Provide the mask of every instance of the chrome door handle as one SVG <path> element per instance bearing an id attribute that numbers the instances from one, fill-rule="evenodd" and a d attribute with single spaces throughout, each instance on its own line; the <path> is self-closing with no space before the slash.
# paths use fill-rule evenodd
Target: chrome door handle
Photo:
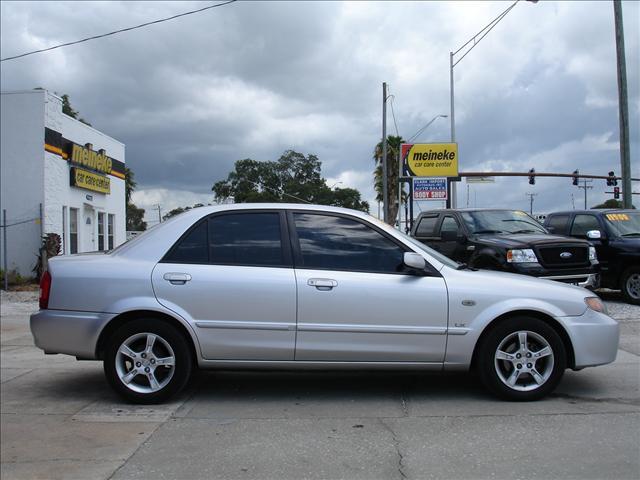
<path id="1" fill-rule="evenodd" d="M 337 286 L 338 282 L 332 279 L 316 278 L 312 278 L 307 281 L 308 286 L 312 286 L 319 290 L 330 290 Z"/>
<path id="2" fill-rule="evenodd" d="M 187 282 L 191 280 L 191 275 L 184 273 L 166 273 L 163 275 L 163 279 L 169 282 L 174 285 L 183 285 Z"/>

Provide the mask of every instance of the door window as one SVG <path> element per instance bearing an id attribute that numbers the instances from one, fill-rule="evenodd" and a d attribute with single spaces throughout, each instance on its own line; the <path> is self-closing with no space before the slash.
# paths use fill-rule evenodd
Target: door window
<path id="1" fill-rule="evenodd" d="M 105 247 L 105 214 L 102 212 L 98 212 L 98 250 L 105 250 L 104 245 Z"/>
<path id="2" fill-rule="evenodd" d="M 568 215 L 555 215 L 546 221 L 546 226 L 551 228 L 553 233 L 561 234 L 565 234 L 566 229 L 568 220 Z"/>
<path id="3" fill-rule="evenodd" d="M 421 218 L 419 223 L 416 229 L 416 236 L 421 237 L 429 237 L 434 235 L 435 227 L 438 219 L 438 215 L 431 216 L 426 216 Z"/>
<path id="4" fill-rule="evenodd" d="M 443 219 L 440 230 L 441 233 L 447 231 L 457 232 L 459 227 L 457 222 L 454 217 L 449 216 L 447 216 Z"/>
<path id="5" fill-rule="evenodd" d="M 281 239 L 280 220 L 280 213 L 251 213 L 229 214 L 213 217 L 209 219 L 208 227 L 209 231 L 209 257 L 210 263 L 217 264 L 263 266 L 281 266 L 285 265 Z"/>
<path id="6" fill-rule="evenodd" d="M 177 242 L 162 261 L 173 263 L 208 264 L 251 266 L 284 266 L 288 264 L 283 253 L 280 223 L 280 214 L 276 212 L 267 212 L 263 213 L 244 213 L 217 215 L 201 221 Z"/>
<path id="7" fill-rule="evenodd" d="M 402 271 L 404 250 L 393 241 L 371 227 L 361 222 L 349 218 L 319 214 L 305 213 L 295 213 L 294 217 L 296 232 L 299 240 L 301 257 L 299 266 L 306 268 L 351 271 L 383 273 L 396 273 Z"/>
<path id="8" fill-rule="evenodd" d="M 113 214 L 108 214 L 108 226 L 107 230 L 108 242 L 108 250 L 112 250 L 114 247 L 114 219 L 115 215 Z"/>
<path id="9" fill-rule="evenodd" d="M 571 236 L 581 236 L 586 237 L 587 232 L 591 230 L 600 230 L 600 226 L 598 221 L 596 217 L 592 215 L 579 214 L 575 216 L 571 229 Z"/>
<path id="10" fill-rule="evenodd" d="M 74 254 L 78 252 L 78 208 L 70 208 L 70 225 L 69 229 L 70 245 L 69 253 Z"/>

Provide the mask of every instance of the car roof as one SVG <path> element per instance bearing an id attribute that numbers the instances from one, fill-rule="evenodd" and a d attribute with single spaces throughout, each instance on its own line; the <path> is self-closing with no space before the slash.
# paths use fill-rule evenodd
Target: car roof
<path id="1" fill-rule="evenodd" d="M 581 214 L 591 214 L 598 213 L 596 214 L 619 213 L 638 213 L 638 210 L 630 209 L 588 209 L 586 210 L 573 210 L 554 212 L 547 214 L 547 217 L 553 215 L 558 215 Z"/>

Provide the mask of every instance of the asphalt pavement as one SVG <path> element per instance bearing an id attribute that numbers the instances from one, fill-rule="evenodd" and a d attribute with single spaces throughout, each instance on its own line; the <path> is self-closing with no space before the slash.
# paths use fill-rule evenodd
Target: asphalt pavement
<path id="1" fill-rule="evenodd" d="M 615 293 L 602 293 L 612 316 L 620 322 L 622 335 L 616 363 L 579 372 L 567 371 L 557 391 L 545 400 L 529 403 L 500 402 L 489 396 L 472 376 L 383 373 L 325 373 L 197 372 L 188 389 L 168 405 L 136 406 L 123 403 L 108 388 L 99 362 L 79 362 L 63 355 L 47 356 L 33 346 L 27 316 L 38 307 L 33 293 L 2 293 L 0 368 L 1 380 L 1 476 L 3 480 L 36 478 L 119 479 L 430 479 L 515 479 L 587 478 L 640 479 L 640 307 L 625 305 Z"/>

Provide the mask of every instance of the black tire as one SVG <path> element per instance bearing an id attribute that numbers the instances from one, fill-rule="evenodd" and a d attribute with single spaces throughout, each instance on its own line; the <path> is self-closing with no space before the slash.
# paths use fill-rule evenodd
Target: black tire
<path id="1" fill-rule="evenodd" d="M 621 278 L 620 288 L 623 294 L 625 301 L 628 303 L 636 305 L 640 305 L 640 288 L 639 284 L 640 280 L 640 267 L 629 267 L 623 274 Z"/>
<path id="2" fill-rule="evenodd" d="M 541 398 L 553 391 L 560 381 L 566 368 L 566 350 L 558 333 L 544 321 L 530 317 L 515 317 L 504 321 L 490 330 L 482 339 L 478 347 L 476 366 L 481 381 L 488 390 L 500 398 L 512 401 L 533 401 Z M 508 354 L 510 359 L 497 359 L 498 350 Z M 525 341 L 526 349 L 520 349 L 522 337 Z M 515 382 L 512 386 L 508 385 L 509 380 L 515 378 Z M 543 355 L 549 348 L 551 355 Z M 525 337 L 520 336 L 525 333 Z"/>
<path id="3" fill-rule="evenodd" d="M 143 404 L 153 404 L 160 403 L 170 398 L 184 388 L 190 378 L 193 362 L 187 339 L 173 326 L 160 319 L 147 318 L 132 320 L 116 330 L 106 344 L 104 360 L 104 371 L 108 382 L 119 395 L 129 402 Z M 124 343 L 130 348 L 130 354 L 119 352 Z M 154 338 L 151 349 L 148 348 L 150 338 Z M 127 385 L 124 379 L 130 379 Z M 129 355 L 134 353 L 135 359 Z M 158 383 L 152 385 L 153 380 Z M 173 357 L 173 365 L 170 364 Z"/>

